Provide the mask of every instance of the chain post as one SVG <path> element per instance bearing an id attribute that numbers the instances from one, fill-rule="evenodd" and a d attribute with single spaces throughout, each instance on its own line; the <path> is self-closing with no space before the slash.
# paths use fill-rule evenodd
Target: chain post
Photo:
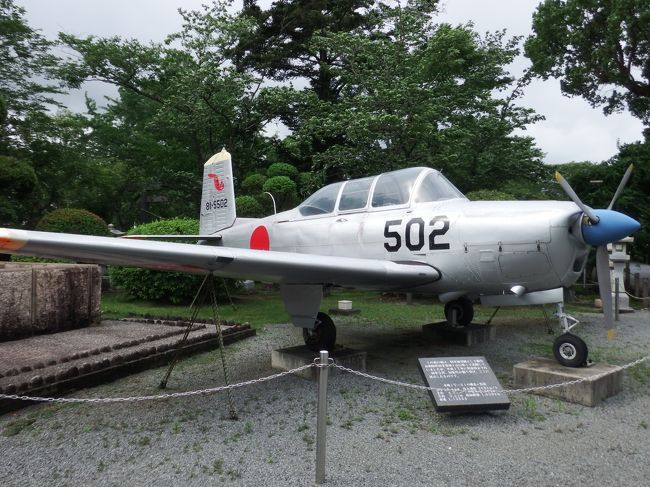
<path id="1" fill-rule="evenodd" d="M 325 481 L 326 445 L 326 429 L 327 407 L 327 387 L 329 371 L 329 355 L 327 350 L 320 351 L 318 394 L 317 416 L 316 461 L 316 484 L 323 484 Z"/>
<path id="2" fill-rule="evenodd" d="M 615 321 L 620 321 L 620 307 L 619 303 L 620 293 L 620 288 L 619 277 L 615 278 Z"/>

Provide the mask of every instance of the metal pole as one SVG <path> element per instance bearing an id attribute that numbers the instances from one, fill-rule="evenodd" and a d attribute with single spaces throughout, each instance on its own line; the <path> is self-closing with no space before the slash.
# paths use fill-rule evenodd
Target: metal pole
<path id="1" fill-rule="evenodd" d="M 326 429 L 327 407 L 327 384 L 329 371 L 327 366 L 329 357 L 328 351 L 320 351 L 320 360 L 318 394 L 317 419 L 316 458 L 316 483 L 321 484 L 325 482 L 326 443 Z"/>
<path id="2" fill-rule="evenodd" d="M 615 321 L 619 321 L 619 278 L 615 278 L 615 307 L 614 305 L 615 313 Z"/>

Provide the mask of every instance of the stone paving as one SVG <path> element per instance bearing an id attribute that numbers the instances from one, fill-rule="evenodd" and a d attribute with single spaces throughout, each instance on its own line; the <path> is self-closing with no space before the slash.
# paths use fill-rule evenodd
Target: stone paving
<path id="1" fill-rule="evenodd" d="M 0 343 L 0 394 L 51 395 L 88 383 L 88 377 L 95 376 L 95 382 L 141 370 L 147 366 L 155 366 L 169 361 L 179 346 L 188 323 L 180 321 L 160 320 L 150 320 L 138 321 L 129 319 L 120 321 L 105 321 L 86 328 Z M 218 339 L 215 327 L 210 323 L 196 323 L 181 350 L 186 353 L 218 347 Z M 225 344 L 256 334 L 248 325 L 242 325 L 231 322 L 221 322 Z M 0 402 L 0 411 L 8 404 Z"/>

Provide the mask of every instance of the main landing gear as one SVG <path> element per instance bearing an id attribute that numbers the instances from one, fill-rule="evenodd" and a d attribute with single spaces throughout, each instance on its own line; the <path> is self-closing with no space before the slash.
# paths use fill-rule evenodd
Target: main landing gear
<path id="1" fill-rule="evenodd" d="M 465 296 L 460 298 L 446 303 L 444 309 L 445 317 L 448 323 L 453 325 L 466 326 L 472 322 L 474 315 L 473 305 L 471 300 Z"/>
<path id="2" fill-rule="evenodd" d="M 560 364 L 569 367 L 580 367 L 587 364 L 588 356 L 588 348 L 585 342 L 579 337 L 569 331 L 578 324 L 578 320 L 564 313 L 563 304 L 558 302 L 556 315 L 559 319 L 564 332 L 563 334 L 556 338 L 553 344 L 553 352 L 556 359 Z"/>
<path id="3" fill-rule="evenodd" d="M 313 329 L 303 328 L 303 336 L 306 346 L 312 351 L 317 352 L 324 350 L 333 351 L 336 340 L 336 328 L 331 318 L 326 313 L 318 312 L 315 326 Z"/>

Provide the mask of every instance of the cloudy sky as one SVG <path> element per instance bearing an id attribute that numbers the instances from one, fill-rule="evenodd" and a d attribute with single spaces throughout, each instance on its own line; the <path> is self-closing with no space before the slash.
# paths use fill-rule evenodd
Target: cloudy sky
<path id="1" fill-rule="evenodd" d="M 642 123 L 625 112 L 605 117 L 599 108 L 593 109 L 582 98 L 569 98 L 562 95 L 557 80 L 535 81 L 529 86 L 519 104 L 531 107 L 547 119 L 530 126 L 526 132 L 536 139 L 538 145 L 546 154 L 545 161 L 549 163 L 562 163 L 577 160 L 601 161 L 609 158 L 617 152 L 617 144 L 641 140 Z M 178 7 L 191 10 L 198 9 L 209 0 L 15 0 L 26 9 L 28 22 L 32 27 L 40 29 L 47 38 L 54 38 L 59 31 L 77 35 L 112 36 L 134 37 L 144 41 L 161 41 L 169 34 L 180 29 L 181 19 L 177 12 Z M 531 34 L 531 16 L 540 0 L 443 0 L 439 20 L 455 24 L 472 22 L 479 33 L 505 29 L 510 36 Z M 115 93 L 112 88 L 94 81 L 83 88 L 91 96 L 101 102 L 103 95 Z M 65 102 L 71 110 L 84 111 L 83 93 L 77 93 L 67 98 Z M 513 73 L 519 73 L 530 63 L 522 56 L 511 67 Z M 268 5 L 271 1 L 261 1 L 260 5 Z"/>

